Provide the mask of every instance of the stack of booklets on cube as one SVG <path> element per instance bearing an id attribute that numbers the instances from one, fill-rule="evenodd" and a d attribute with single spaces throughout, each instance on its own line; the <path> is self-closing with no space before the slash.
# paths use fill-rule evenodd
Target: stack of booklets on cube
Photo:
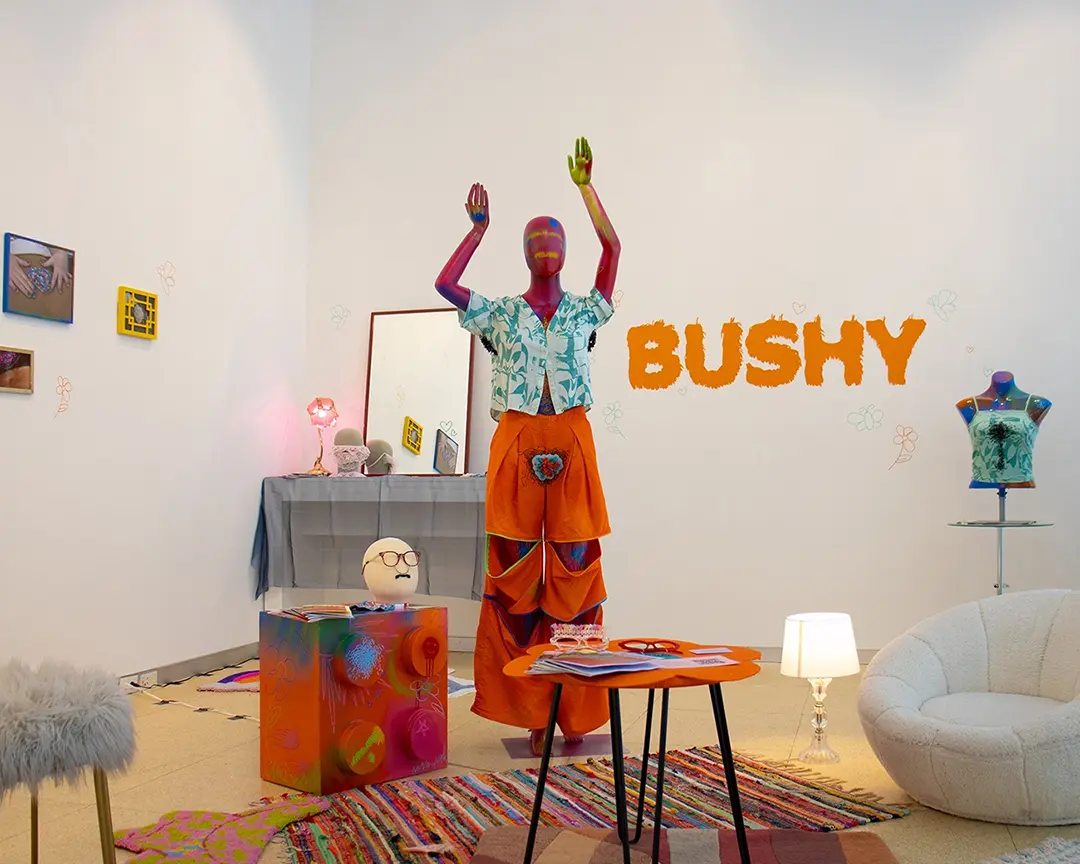
<path id="1" fill-rule="evenodd" d="M 352 608 L 347 605 L 321 605 L 317 604 L 300 606 L 287 609 L 278 610 L 276 614 L 286 617 L 306 622 L 343 618 L 353 618 Z"/>
<path id="2" fill-rule="evenodd" d="M 382 604 L 371 601 L 366 601 L 362 603 L 349 605 L 327 604 L 315 604 L 299 606 L 275 611 L 275 614 L 301 621 L 310 622 L 332 619 L 349 619 L 367 612 L 380 612 L 391 611 L 395 609 L 404 608 L 404 604 Z"/>
<path id="3" fill-rule="evenodd" d="M 647 671 L 686 669 L 734 665 L 738 662 L 718 653 L 705 656 L 686 656 L 667 654 L 651 654 L 620 651 L 552 651 L 540 655 L 528 670 L 530 675 L 559 674 L 571 674 L 589 678 L 607 675 Z"/>

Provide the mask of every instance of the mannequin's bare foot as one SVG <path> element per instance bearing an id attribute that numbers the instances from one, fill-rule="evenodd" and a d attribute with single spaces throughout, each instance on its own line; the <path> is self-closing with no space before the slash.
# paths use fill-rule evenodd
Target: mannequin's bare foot
<path id="1" fill-rule="evenodd" d="M 530 730 L 529 740 L 531 751 L 534 757 L 538 758 L 542 757 L 543 753 L 546 730 Z"/>
<path id="2" fill-rule="evenodd" d="M 564 743 L 569 746 L 574 746 L 583 743 L 585 736 L 583 735 L 564 735 Z"/>

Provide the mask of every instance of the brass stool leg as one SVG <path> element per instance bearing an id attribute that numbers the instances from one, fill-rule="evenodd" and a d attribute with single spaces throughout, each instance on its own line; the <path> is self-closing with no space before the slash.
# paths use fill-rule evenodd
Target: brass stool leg
<path id="1" fill-rule="evenodd" d="M 31 864 L 38 864 L 39 856 L 38 825 L 39 823 L 38 802 L 38 797 L 36 792 L 31 794 L 30 809 L 31 835 Z"/>
<path id="2" fill-rule="evenodd" d="M 103 864 L 116 864 L 116 855 L 107 777 L 104 770 L 94 767 L 94 781 L 99 830 L 101 842 Z"/>

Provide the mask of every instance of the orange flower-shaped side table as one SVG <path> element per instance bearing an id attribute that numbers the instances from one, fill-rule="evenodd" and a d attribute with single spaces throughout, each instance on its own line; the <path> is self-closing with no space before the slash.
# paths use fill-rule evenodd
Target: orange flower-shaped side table
<path id="1" fill-rule="evenodd" d="M 737 786 L 733 754 L 720 685 L 750 678 L 759 672 L 760 651 L 730 645 L 726 653 L 714 655 L 736 662 L 732 664 L 614 674 L 591 678 L 568 674 L 542 676 L 554 684 L 552 702 L 538 777 L 524 864 L 531 864 L 552 750 L 560 701 L 564 685 L 606 688 L 609 698 L 617 830 L 622 847 L 624 864 L 630 864 L 630 846 L 639 841 L 642 830 L 655 692 L 662 691 L 657 762 L 652 861 L 659 862 L 670 689 L 705 685 L 709 691 L 742 864 L 751 863 Z M 649 691 L 635 836 L 630 837 L 625 780 L 620 691 L 624 689 L 644 689 Z M 702 647 L 695 643 L 662 639 L 631 639 L 611 642 L 607 650 L 647 654 L 658 653 L 692 656 L 703 661 L 711 655 L 692 653 Z M 556 649 L 551 644 L 531 648 L 527 655 L 516 659 L 504 667 L 504 674 L 513 677 L 526 677 L 530 667 L 538 655 Z"/>

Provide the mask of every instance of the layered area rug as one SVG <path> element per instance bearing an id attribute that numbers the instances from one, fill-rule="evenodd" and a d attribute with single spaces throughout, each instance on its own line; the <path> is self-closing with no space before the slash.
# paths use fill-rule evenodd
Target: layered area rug
<path id="1" fill-rule="evenodd" d="M 442 864 L 467 864 L 489 829 L 528 825 L 536 789 L 536 770 L 527 770 L 398 781 L 330 796 L 331 808 L 313 818 L 290 825 L 284 834 L 291 853 L 298 864 L 335 864 L 343 861 L 382 864 L 416 862 L 411 849 L 438 845 Z M 744 818 L 749 829 L 796 829 L 813 832 L 830 832 L 906 816 L 908 810 L 884 804 L 865 792 L 844 790 L 839 784 L 803 770 L 736 755 L 737 772 Z M 664 827 L 675 829 L 714 829 L 732 826 L 721 758 L 717 748 L 696 748 L 667 754 L 664 801 Z M 615 823 L 614 788 L 611 759 L 592 760 L 550 769 L 541 825 L 549 827 L 599 829 L 610 832 Z M 641 760 L 626 759 L 627 789 L 635 815 Z M 647 809 L 652 810 L 655 762 L 653 758 L 646 794 Z"/>
<path id="2" fill-rule="evenodd" d="M 897 860 L 880 838 L 867 832 L 833 833 L 811 833 L 803 831 L 756 831 L 749 835 L 750 854 L 755 864 L 897 864 Z M 539 830 L 532 864 L 623 864 L 621 847 L 614 831 L 545 828 Z M 665 829 L 661 834 L 660 860 L 668 864 L 724 864 L 741 860 L 733 831 L 712 829 Z M 497 828 L 483 834 L 471 864 L 519 864 L 523 857 L 528 828 Z M 638 843 L 631 847 L 631 864 L 651 862 L 652 834 L 646 830 Z"/>
<path id="3" fill-rule="evenodd" d="M 258 864 L 265 848 L 286 825 L 310 817 L 327 809 L 329 802 L 324 798 L 312 796 L 299 796 L 266 802 L 261 806 L 239 813 L 200 811 L 175 811 L 164 814 L 155 824 L 141 828 L 116 831 L 114 837 L 116 846 L 139 854 L 130 861 L 151 863 L 168 861 L 204 864 Z"/>
<path id="4" fill-rule="evenodd" d="M 1066 840 L 1054 837 L 1047 840 L 1035 847 L 1030 848 L 1014 854 L 982 862 L 982 864 L 1080 864 L 1080 839 Z"/>
<path id="5" fill-rule="evenodd" d="M 214 683 L 199 686 L 197 690 L 207 692 L 259 692 L 260 684 L 260 671 L 256 669 L 231 674 L 226 676 Z"/>
<path id="6" fill-rule="evenodd" d="M 448 669 L 448 688 L 447 697 L 452 698 L 474 694 L 475 692 L 475 683 L 473 680 L 455 676 L 453 669 Z"/>

